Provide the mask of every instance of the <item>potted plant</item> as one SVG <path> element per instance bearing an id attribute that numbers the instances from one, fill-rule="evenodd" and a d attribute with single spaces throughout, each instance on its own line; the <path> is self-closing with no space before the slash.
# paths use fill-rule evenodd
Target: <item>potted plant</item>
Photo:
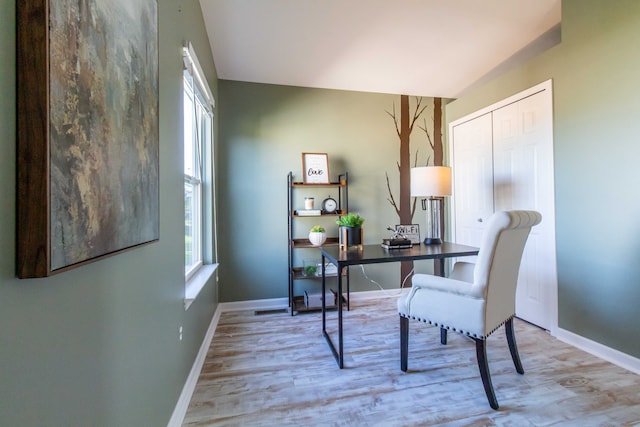
<path id="1" fill-rule="evenodd" d="M 303 276 L 316 276 L 318 270 L 317 265 L 315 260 L 304 260 L 303 263 L 303 267 L 302 272 Z"/>
<path id="2" fill-rule="evenodd" d="M 312 276 L 316 275 L 317 269 L 318 268 L 314 265 L 308 265 L 304 267 L 303 271 L 303 275 L 308 276 Z"/>
<path id="3" fill-rule="evenodd" d="M 313 246 L 321 246 L 326 240 L 326 235 L 325 228 L 318 225 L 314 225 L 311 229 L 309 233 L 309 240 Z"/>
<path id="4" fill-rule="evenodd" d="M 350 212 L 340 217 L 335 221 L 340 227 L 339 237 L 340 247 L 343 248 L 350 246 L 362 245 L 363 241 L 362 225 L 365 220 L 358 214 Z"/>

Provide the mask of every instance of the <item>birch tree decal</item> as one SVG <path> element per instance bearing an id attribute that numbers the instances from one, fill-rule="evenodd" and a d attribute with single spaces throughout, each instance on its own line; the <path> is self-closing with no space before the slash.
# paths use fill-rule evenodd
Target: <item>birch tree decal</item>
<path id="1" fill-rule="evenodd" d="M 418 165 L 418 157 L 419 151 L 417 148 L 412 162 L 411 153 L 410 138 L 415 126 L 422 130 L 426 136 L 432 155 L 427 156 L 426 166 L 433 160 L 433 166 L 442 166 L 443 160 L 442 131 L 441 132 L 442 116 L 441 98 L 433 98 L 433 135 L 430 134 L 426 119 L 424 115 L 427 108 L 424 98 L 420 97 L 415 97 L 415 106 L 412 113 L 408 95 L 400 95 L 400 107 L 399 116 L 394 102 L 392 112 L 386 111 L 394 123 L 399 142 L 399 160 L 396 165 L 399 175 L 399 189 L 397 199 L 391 188 L 388 171 L 386 175 L 386 180 L 388 192 L 388 200 L 398 216 L 399 224 L 412 224 L 416 206 L 416 200 L 411 201 L 410 188 L 410 169 Z M 401 263 L 401 283 L 413 271 L 414 261 L 406 261 Z M 422 117 L 422 127 L 418 123 Z M 410 285 L 410 277 L 407 281 Z"/>

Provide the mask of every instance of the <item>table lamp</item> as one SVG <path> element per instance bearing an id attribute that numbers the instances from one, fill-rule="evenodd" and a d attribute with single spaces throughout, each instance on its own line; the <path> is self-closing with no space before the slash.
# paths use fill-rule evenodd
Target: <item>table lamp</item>
<path id="1" fill-rule="evenodd" d="M 428 245 L 442 243 L 440 219 L 441 213 L 442 196 L 451 196 L 451 168 L 444 166 L 411 167 L 411 197 L 422 197 L 422 209 L 426 211 L 426 230 L 424 243 Z"/>

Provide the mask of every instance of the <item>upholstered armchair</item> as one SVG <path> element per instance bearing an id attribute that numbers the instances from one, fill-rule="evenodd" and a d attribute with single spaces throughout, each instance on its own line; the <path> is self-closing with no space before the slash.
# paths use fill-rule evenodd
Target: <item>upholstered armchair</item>
<path id="1" fill-rule="evenodd" d="M 531 228 L 541 221 L 541 215 L 536 211 L 497 211 L 490 219 L 485 230 L 476 263 L 457 262 L 448 278 L 424 274 L 413 275 L 413 285 L 409 293 L 398 300 L 398 310 L 400 317 L 401 370 L 407 372 L 409 319 L 415 319 L 441 328 L 441 344 L 446 344 L 448 329 L 465 335 L 475 340 L 478 365 L 489 404 L 494 410 L 499 408 L 492 384 L 487 360 L 486 338 L 504 324 L 509 348 L 516 370 L 520 374 L 524 373 L 518 353 L 514 334 L 513 323 L 517 279 L 523 250 Z"/>

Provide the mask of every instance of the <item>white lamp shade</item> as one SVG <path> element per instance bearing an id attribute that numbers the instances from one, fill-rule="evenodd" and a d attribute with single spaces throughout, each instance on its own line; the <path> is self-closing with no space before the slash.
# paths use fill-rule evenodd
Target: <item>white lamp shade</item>
<path id="1" fill-rule="evenodd" d="M 410 177 L 411 181 L 411 197 L 434 197 L 447 196 L 451 195 L 452 190 L 451 181 L 451 168 L 444 166 L 427 166 L 411 168 L 411 173 Z"/>

